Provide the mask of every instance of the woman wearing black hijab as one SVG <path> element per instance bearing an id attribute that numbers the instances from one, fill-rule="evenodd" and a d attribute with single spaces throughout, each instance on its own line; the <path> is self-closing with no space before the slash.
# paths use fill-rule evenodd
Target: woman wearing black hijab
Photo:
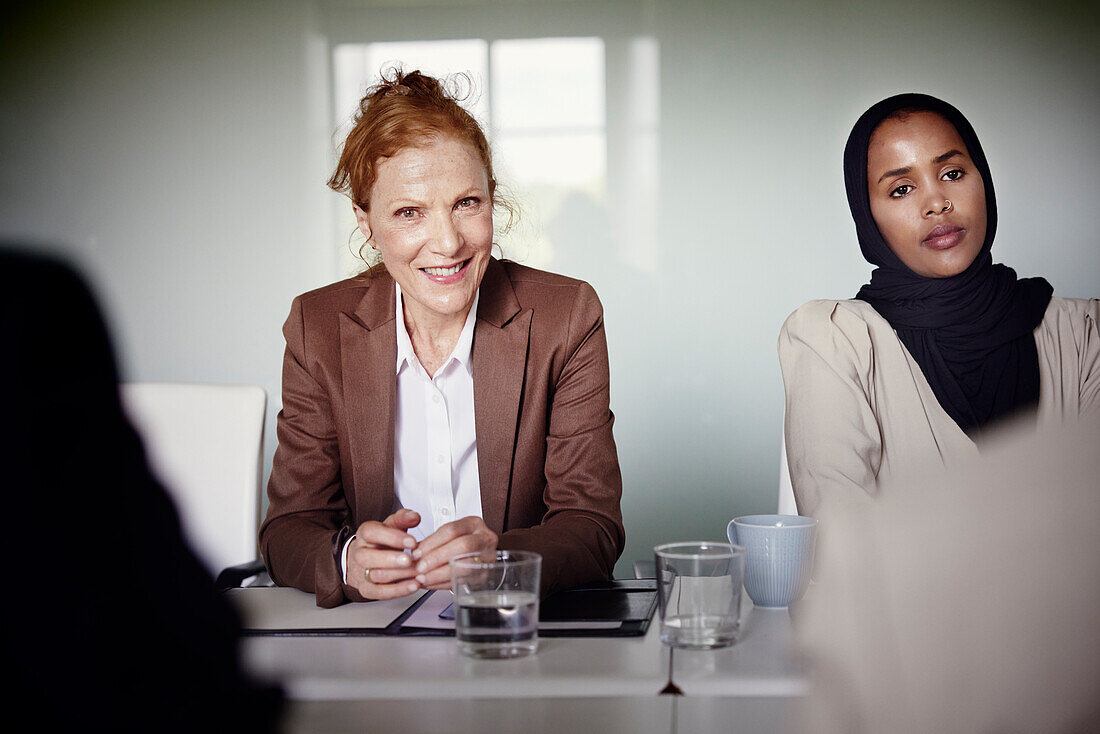
<path id="1" fill-rule="evenodd" d="M 845 148 L 844 169 L 847 194 L 863 256 L 877 268 L 853 300 L 809 302 L 790 315 L 780 334 L 779 353 L 786 391 L 785 437 L 790 473 L 801 514 L 813 514 L 836 503 L 859 502 L 877 493 L 879 483 L 900 473 L 952 464 L 976 452 L 982 431 L 1002 419 L 1030 413 L 1040 425 L 1071 420 L 1100 407 L 1100 300 L 1052 298 L 1052 287 L 1042 278 L 1018 279 L 1011 268 L 992 262 L 991 249 L 997 221 L 993 183 L 984 154 L 972 126 L 955 107 L 928 95 L 901 94 L 874 105 L 858 119 Z"/>

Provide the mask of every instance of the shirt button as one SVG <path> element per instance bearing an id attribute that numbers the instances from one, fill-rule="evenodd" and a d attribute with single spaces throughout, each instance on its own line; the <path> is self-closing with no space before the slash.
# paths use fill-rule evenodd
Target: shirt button
<path id="1" fill-rule="evenodd" d="M 441 397 L 437 394 L 433 394 L 432 399 L 433 403 L 439 404 L 441 401 Z"/>
<path id="2" fill-rule="evenodd" d="M 440 514 L 445 517 L 449 516 L 449 511 L 447 508 L 443 508 L 440 510 Z"/>
<path id="3" fill-rule="evenodd" d="M 445 462 L 445 457 L 441 454 L 437 456 L 437 463 L 441 464 Z"/>

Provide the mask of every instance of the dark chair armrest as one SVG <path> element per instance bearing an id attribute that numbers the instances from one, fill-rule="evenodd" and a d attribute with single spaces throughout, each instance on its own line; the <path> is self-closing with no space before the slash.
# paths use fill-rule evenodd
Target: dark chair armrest
<path id="1" fill-rule="evenodd" d="M 215 586 L 219 591 L 223 591 L 227 589 L 239 587 L 244 580 L 267 570 L 261 558 L 248 562 L 225 568 L 219 573 L 215 582 Z"/>

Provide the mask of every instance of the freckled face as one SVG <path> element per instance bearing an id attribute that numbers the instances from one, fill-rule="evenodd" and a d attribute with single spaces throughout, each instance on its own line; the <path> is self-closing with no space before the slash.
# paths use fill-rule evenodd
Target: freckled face
<path id="1" fill-rule="evenodd" d="M 981 251 L 986 236 L 987 216 L 984 183 L 956 129 L 948 120 L 934 112 L 914 112 L 901 119 L 886 119 L 872 134 L 868 149 L 868 189 L 871 212 L 880 232 L 892 250 L 909 269 L 921 276 L 935 278 L 949 277 L 965 271 Z"/>
<path id="2" fill-rule="evenodd" d="M 358 225 L 370 244 L 380 251 L 388 271 L 401 286 L 406 317 L 413 325 L 438 326 L 464 322 L 482 280 L 491 253 L 493 230 L 492 204 L 487 173 L 474 147 L 450 136 L 428 140 L 422 146 L 405 148 L 377 165 L 377 177 L 369 196 L 369 212 L 354 206 Z"/>

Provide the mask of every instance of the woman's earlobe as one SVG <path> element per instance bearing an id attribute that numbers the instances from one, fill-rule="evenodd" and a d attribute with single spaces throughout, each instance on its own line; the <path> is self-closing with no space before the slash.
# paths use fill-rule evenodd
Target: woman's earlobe
<path id="1" fill-rule="evenodd" d="M 353 213 L 355 217 L 358 229 L 364 237 L 366 241 L 372 248 L 378 250 L 372 241 L 372 235 L 365 210 L 357 203 L 353 203 Z"/>

